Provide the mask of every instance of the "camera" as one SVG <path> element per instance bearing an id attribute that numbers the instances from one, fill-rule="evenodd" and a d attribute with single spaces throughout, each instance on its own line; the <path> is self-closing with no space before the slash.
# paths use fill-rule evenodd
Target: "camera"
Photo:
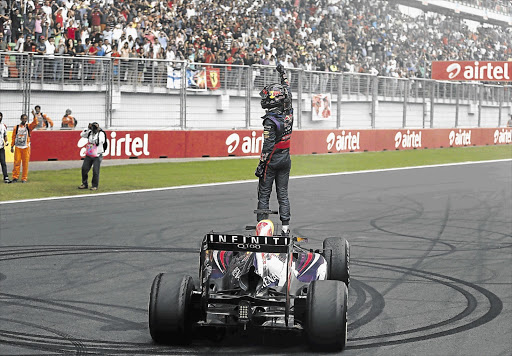
<path id="1" fill-rule="evenodd" d="M 88 124 L 88 129 L 94 132 L 97 132 L 99 128 L 99 124 L 95 122 L 91 123 Z"/>

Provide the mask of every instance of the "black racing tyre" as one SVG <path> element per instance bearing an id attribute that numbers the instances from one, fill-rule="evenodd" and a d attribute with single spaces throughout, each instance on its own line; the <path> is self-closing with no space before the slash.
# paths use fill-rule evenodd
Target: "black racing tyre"
<path id="1" fill-rule="evenodd" d="M 307 302 L 306 333 L 309 345 L 314 351 L 340 351 L 344 349 L 347 339 L 347 309 L 348 291 L 346 286 L 343 282 L 334 280 L 318 280 L 312 282 L 308 289 Z"/>
<path id="2" fill-rule="evenodd" d="M 323 255 L 327 262 L 327 279 L 332 280 L 336 280 L 344 282 L 348 287 L 350 282 L 349 273 L 350 250 L 348 241 L 346 239 L 339 237 L 331 237 L 324 240 L 323 245 L 324 252 Z"/>
<path id="3" fill-rule="evenodd" d="M 195 289 L 192 277 L 186 276 L 179 278 L 173 278 L 170 274 L 160 273 L 155 278 L 152 284 L 149 305 L 149 328 L 152 339 L 157 343 L 176 344 L 182 345 L 190 343 L 192 338 L 191 299 L 192 291 Z"/>

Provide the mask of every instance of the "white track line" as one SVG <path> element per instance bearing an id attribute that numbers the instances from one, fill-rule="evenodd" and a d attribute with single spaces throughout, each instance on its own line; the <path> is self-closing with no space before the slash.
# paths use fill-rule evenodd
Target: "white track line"
<path id="1" fill-rule="evenodd" d="M 234 181 L 226 182 L 190 185 L 186 185 L 169 187 L 124 191 L 100 193 L 96 193 L 84 195 L 79 195 L 56 197 L 52 197 L 33 199 L 17 200 L 0 202 L 0 205 L 14 204 L 32 202 L 71 199 L 88 198 L 101 196 L 118 195 L 140 193 L 173 190 L 194 188 L 207 187 L 257 182 L 256 178 L 250 180 Z M 512 162 L 512 159 L 502 159 L 500 160 L 476 161 L 430 165 L 391 168 L 370 170 L 356 171 L 333 173 L 298 176 L 289 177 L 292 179 L 301 179 L 333 176 L 359 174 L 382 172 L 417 169 L 455 166 L 464 165 L 479 164 L 503 162 Z"/>

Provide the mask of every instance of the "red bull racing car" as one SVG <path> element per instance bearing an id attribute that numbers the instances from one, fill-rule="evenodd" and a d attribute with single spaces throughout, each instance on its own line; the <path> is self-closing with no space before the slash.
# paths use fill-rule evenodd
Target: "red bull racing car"
<path id="1" fill-rule="evenodd" d="M 185 276 L 177 279 L 172 273 L 159 273 L 152 283 L 149 305 L 149 328 L 152 339 L 158 343 L 185 345 L 190 343 L 198 327 L 211 327 L 246 332 L 260 328 L 280 330 L 294 330 L 305 334 L 312 350 L 343 350 L 347 339 L 347 305 L 349 278 L 349 243 L 342 237 L 331 237 L 324 240 L 322 250 L 310 250 L 300 245 L 308 239 L 294 236 L 275 236 L 272 220 L 263 220 L 248 229 L 255 229 L 255 234 L 224 234 L 211 232 L 205 235 L 202 241 L 200 252 L 199 287 L 195 286 L 192 276 Z M 254 212 L 277 213 L 269 210 Z"/>

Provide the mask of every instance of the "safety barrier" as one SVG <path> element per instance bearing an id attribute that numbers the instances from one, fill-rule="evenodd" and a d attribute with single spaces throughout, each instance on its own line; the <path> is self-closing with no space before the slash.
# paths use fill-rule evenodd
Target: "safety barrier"
<path id="1" fill-rule="evenodd" d="M 512 144 L 512 128 L 459 128 L 455 129 L 382 130 L 296 130 L 293 134 L 291 149 L 291 154 L 315 154 L 349 152 L 419 149 L 435 148 Z M 105 155 L 105 159 L 148 158 L 226 157 L 233 156 L 256 156 L 260 154 L 264 134 L 259 130 L 220 130 L 218 131 L 106 131 L 109 147 Z M 32 136 L 32 161 L 59 160 L 78 160 L 85 155 L 85 148 L 79 146 L 80 136 L 78 131 L 35 131 Z"/>

